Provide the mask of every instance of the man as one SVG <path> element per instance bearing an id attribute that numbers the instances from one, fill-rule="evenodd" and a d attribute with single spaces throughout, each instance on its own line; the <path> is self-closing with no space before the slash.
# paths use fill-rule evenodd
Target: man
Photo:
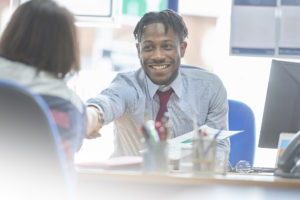
<path id="1" fill-rule="evenodd" d="M 150 119 L 157 120 L 160 112 L 160 98 L 158 93 L 168 91 L 170 95 L 167 105 L 170 120 L 173 126 L 171 134 L 171 138 L 178 136 L 193 130 L 193 118 L 192 113 L 195 113 L 197 120 L 199 126 L 206 124 L 213 128 L 222 128 L 227 129 L 228 125 L 228 108 L 226 91 L 220 79 L 215 75 L 199 68 L 194 67 L 180 66 L 181 58 L 184 56 L 187 45 L 185 39 L 188 35 L 188 31 L 183 20 L 178 14 L 171 10 L 165 10 L 158 12 L 150 12 L 145 14 L 137 24 L 134 31 L 134 35 L 137 42 L 136 46 L 141 64 L 142 68 L 132 72 L 123 73 L 119 73 L 110 86 L 94 98 L 88 100 L 88 113 L 95 122 L 94 128 L 95 134 L 90 137 L 97 137 L 97 132 L 101 126 L 114 121 L 115 125 L 116 146 L 114 156 L 129 155 L 139 155 L 141 148 L 141 141 L 142 135 L 138 130 L 139 126 L 144 123 L 144 115 L 146 112 Z M 229 140 L 219 142 L 218 147 L 223 150 L 229 148 Z"/>

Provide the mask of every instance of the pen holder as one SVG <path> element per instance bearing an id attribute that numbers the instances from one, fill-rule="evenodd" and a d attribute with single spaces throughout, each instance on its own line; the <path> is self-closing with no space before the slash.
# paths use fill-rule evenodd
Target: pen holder
<path id="1" fill-rule="evenodd" d="M 143 171 L 146 173 L 166 173 L 168 170 L 168 148 L 167 142 L 163 141 L 159 141 L 161 142 L 151 142 L 146 144 L 146 148 L 144 152 L 143 153 Z"/>
<path id="2" fill-rule="evenodd" d="M 223 174 L 224 176 L 227 172 L 229 168 L 228 161 L 229 163 L 229 149 L 220 149 L 219 151 L 218 147 L 216 151 L 216 156 L 215 161 L 216 159 L 215 165 L 214 172 L 218 174 Z"/>
<path id="3" fill-rule="evenodd" d="M 213 174 L 215 169 L 216 159 L 216 150 L 217 144 L 216 140 L 207 138 L 201 138 L 193 141 L 192 153 L 193 163 L 193 170 L 194 174 Z"/>
<path id="4" fill-rule="evenodd" d="M 179 167 L 181 172 L 186 173 L 192 173 L 193 169 L 193 147 L 191 146 L 182 146 L 180 150 L 181 150 L 180 155 L 180 167 Z"/>

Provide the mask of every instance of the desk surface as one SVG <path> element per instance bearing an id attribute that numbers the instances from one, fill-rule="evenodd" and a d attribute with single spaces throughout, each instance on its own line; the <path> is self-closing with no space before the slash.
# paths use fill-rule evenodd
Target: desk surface
<path id="1" fill-rule="evenodd" d="M 276 177 L 271 175 L 253 174 L 234 174 L 206 176 L 193 176 L 189 174 L 172 173 L 166 174 L 145 174 L 137 172 L 107 171 L 96 169 L 78 169 L 78 176 L 79 196 L 83 199 L 88 196 L 88 199 L 101 199 L 101 197 L 107 197 L 107 199 L 161 199 L 161 198 L 174 200 L 181 199 L 199 199 L 199 195 L 211 199 L 229 199 L 233 200 L 238 199 L 258 199 L 262 200 L 266 199 L 292 199 L 299 200 L 300 196 L 300 179 L 288 179 Z"/>

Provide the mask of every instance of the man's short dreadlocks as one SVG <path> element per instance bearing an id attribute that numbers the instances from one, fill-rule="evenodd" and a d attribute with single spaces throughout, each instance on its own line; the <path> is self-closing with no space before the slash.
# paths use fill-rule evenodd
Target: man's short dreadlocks
<path id="1" fill-rule="evenodd" d="M 168 9 L 157 12 L 149 12 L 144 15 L 140 20 L 136 26 L 133 33 L 136 40 L 140 43 L 142 35 L 143 34 L 143 30 L 146 25 L 156 23 L 160 23 L 164 24 L 166 34 L 168 31 L 169 27 L 172 27 L 174 31 L 178 34 L 181 43 L 186 38 L 188 34 L 188 31 L 182 17 L 172 10 Z"/>

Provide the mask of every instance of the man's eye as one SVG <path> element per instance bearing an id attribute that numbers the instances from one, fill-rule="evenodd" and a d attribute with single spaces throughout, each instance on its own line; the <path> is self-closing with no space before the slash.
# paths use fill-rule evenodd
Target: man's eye
<path id="1" fill-rule="evenodd" d="M 169 44 L 165 44 L 164 46 L 163 44 L 163 48 L 167 50 L 169 50 L 173 49 L 173 45 Z"/>
<path id="2" fill-rule="evenodd" d="M 145 51 L 151 51 L 153 48 L 153 46 L 144 46 L 143 49 Z"/>

